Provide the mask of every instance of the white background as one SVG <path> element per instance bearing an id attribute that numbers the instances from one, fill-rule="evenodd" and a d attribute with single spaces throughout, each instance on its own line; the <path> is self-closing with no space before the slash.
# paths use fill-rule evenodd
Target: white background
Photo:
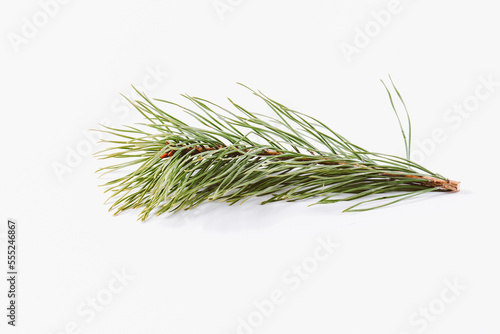
<path id="1" fill-rule="evenodd" d="M 1 333 L 473 333 L 499 333 L 500 302 L 498 195 L 496 191 L 500 86 L 499 6 L 495 1 L 403 0 L 395 8 L 386 1 L 264 1 L 260 0 L 79 1 L 55 2 L 30 0 L 2 3 L 0 11 L 1 46 L 0 78 L 1 104 L 0 226 L 1 262 L 5 264 L 6 218 L 16 218 L 19 225 L 19 292 L 18 327 L 6 326 L 6 280 L 0 280 Z M 379 210 L 355 214 L 340 213 L 348 204 L 307 207 L 311 202 L 279 203 L 260 207 L 258 199 L 230 207 L 222 203 L 208 203 L 195 210 L 153 218 L 144 223 L 136 222 L 137 210 L 112 217 L 95 172 L 100 163 L 90 155 L 99 148 L 89 130 L 105 120 L 116 126 L 141 120 L 120 98 L 119 93 L 130 96 L 131 84 L 143 87 L 148 95 L 180 102 L 182 92 L 224 104 L 227 96 L 251 108 L 255 99 L 235 82 L 243 82 L 292 108 L 319 118 L 352 141 L 371 150 L 404 155 L 401 134 L 380 79 L 391 73 L 412 114 L 415 153 L 425 166 L 463 184 L 459 194 L 429 194 Z M 315 266 L 297 289 L 286 279 L 292 265 L 310 264 L 319 239 L 336 241 L 340 246 Z M 264 316 L 254 304 L 268 298 L 273 290 L 283 291 L 283 301 Z M 394 10 L 381 27 L 372 12 Z M 94 298 L 106 304 L 92 315 L 87 303 Z M 341 50 L 348 44 L 358 49 L 350 58 Z M 125 286 L 114 279 L 117 272 L 127 273 Z M 462 116 L 452 108 L 470 102 Z M 363 40 L 359 32 L 368 29 L 371 36 Z M 496 83 L 488 88 L 481 83 L 488 79 Z M 258 323 L 244 329 L 241 321 Z M 459 284 L 458 291 L 449 290 L 449 284 Z M 432 139 L 437 130 L 440 140 Z"/>

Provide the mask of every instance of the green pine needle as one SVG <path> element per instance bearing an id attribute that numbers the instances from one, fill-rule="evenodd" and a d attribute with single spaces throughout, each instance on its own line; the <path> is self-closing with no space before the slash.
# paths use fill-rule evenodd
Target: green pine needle
<path id="1" fill-rule="evenodd" d="M 274 117 L 250 112 L 231 100 L 232 111 L 200 98 L 183 95 L 198 111 L 171 102 L 158 99 L 151 100 L 144 94 L 137 91 L 143 100 L 129 101 L 146 119 L 148 123 L 120 128 L 105 127 L 100 131 L 113 135 L 113 139 L 101 141 L 112 145 L 97 154 L 102 159 L 116 158 L 124 161 L 98 170 L 101 174 L 123 172 L 127 174 L 104 184 L 110 194 L 111 208 L 117 214 L 128 209 L 142 208 L 139 217 L 143 221 L 154 212 L 158 215 L 167 212 L 191 209 L 207 201 L 224 201 L 232 204 L 256 196 L 268 196 L 262 204 L 278 201 L 294 201 L 312 198 L 320 198 L 315 204 L 322 204 L 363 199 L 369 195 L 385 194 L 377 197 L 360 201 L 343 211 L 351 212 L 364 211 L 385 206 L 431 191 L 458 191 L 458 182 L 451 181 L 409 160 L 411 145 L 411 124 L 409 114 L 399 92 L 390 78 L 392 85 L 406 112 L 409 134 L 407 138 L 389 89 L 385 86 L 404 138 L 406 158 L 370 152 L 350 142 L 315 118 L 290 109 L 266 96 L 243 85 L 265 102 L 274 113 Z M 195 127 L 176 118 L 165 111 L 166 107 L 180 109 L 203 126 Z"/>

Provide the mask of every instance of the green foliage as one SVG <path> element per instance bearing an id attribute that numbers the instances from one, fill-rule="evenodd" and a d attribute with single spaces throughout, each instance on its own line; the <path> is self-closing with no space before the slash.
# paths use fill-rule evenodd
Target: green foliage
<path id="1" fill-rule="evenodd" d="M 247 88 L 256 96 L 263 100 L 274 113 L 273 117 L 251 112 L 230 100 L 232 111 L 204 99 L 183 95 L 195 107 L 191 109 L 172 102 L 156 99 L 152 100 L 138 91 L 142 99 L 129 102 L 147 119 L 147 123 L 119 128 L 106 127 L 102 131 L 113 135 L 113 139 L 102 140 L 112 146 L 98 153 L 101 159 L 120 158 L 122 162 L 99 169 L 102 174 L 123 172 L 127 173 L 104 184 L 113 203 L 110 209 L 117 213 L 129 209 L 141 208 L 139 219 L 144 220 L 152 213 L 159 214 L 193 208 L 206 201 L 220 200 L 231 204 L 256 196 L 267 196 L 263 204 L 279 201 L 294 201 L 318 197 L 316 204 L 322 204 L 363 199 L 343 211 L 364 211 L 388 205 L 426 192 L 438 190 L 449 190 L 442 187 L 448 180 L 409 160 L 411 135 L 411 124 L 407 110 L 409 133 L 408 140 L 398 115 L 398 119 L 404 138 L 407 158 L 378 153 L 370 152 L 352 143 L 313 117 L 294 111 L 258 92 Z M 200 126 L 194 126 L 184 122 L 166 112 L 167 108 L 179 109 L 194 119 Z M 387 88 L 393 109 L 397 113 L 390 92 Z M 378 197 L 365 199 L 368 195 L 384 194 Z M 393 86 L 402 103 L 401 95 Z"/>

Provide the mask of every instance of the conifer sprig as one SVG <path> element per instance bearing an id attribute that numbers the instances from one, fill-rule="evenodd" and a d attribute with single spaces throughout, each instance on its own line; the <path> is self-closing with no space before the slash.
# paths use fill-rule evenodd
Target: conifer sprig
<path id="1" fill-rule="evenodd" d="M 172 102 L 159 99 L 150 100 L 145 94 L 137 92 L 143 100 L 128 101 L 147 119 L 146 123 L 120 128 L 104 127 L 103 132 L 113 135 L 113 139 L 102 140 L 112 146 L 98 153 L 101 159 L 117 158 L 123 161 L 97 170 L 102 174 L 122 172 L 127 173 L 104 184 L 113 202 L 110 208 L 115 214 L 128 209 L 141 208 L 139 219 L 145 220 L 154 212 L 158 215 L 167 212 L 191 209 L 206 201 L 220 200 L 232 204 L 257 196 L 268 196 L 262 204 L 278 201 L 294 201 L 312 198 L 320 198 L 315 204 L 322 204 L 360 200 L 343 211 L 353 212 L 369 210 L 381 207 L 431 191 L 459 191 L 458 182 L 449 180 L 409 160 L 411 146 L 411 122 L 406 106 L 391 79 L 391 83 L 406 112 L 409 132 L 407 138 L 389 89 L 384 83 L 394 111 L 398 119 L 405 143 L 406 158 L 367 151 L 349 141 L 317 119 L 290 109 L 261 93 L 245 86 L 274 112 L 274 117 L 251 112 L 229 99 L 233 111 L 201 98 L 183 95 L 195 108 L 188 108 Z M 196 126 L 184 122 L 165 111 L 167 107 L 181 110 L 201 126 Z M 366 200 L 366 196 L 381 194 Z"/>

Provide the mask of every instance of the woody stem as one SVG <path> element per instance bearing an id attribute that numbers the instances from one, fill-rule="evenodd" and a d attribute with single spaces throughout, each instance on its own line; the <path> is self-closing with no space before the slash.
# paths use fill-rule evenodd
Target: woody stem
<path id="1" fill-rule="evenodd" d="M 417 179 L 418 180 L 427 180 L 428 182 L 421 184 L 423 185 L 436 188 L 440 190 L 454 192 L 460 191 L 459 181 L 456 181 L 447 179 L 445 180 L 429 176 L 419 175 L 414 175 L 394 174 L 382 172 L 381 171 L 380 175 L 396 178 L 401 178 L 401 177 Z M 215 148 L 216 147 L 199 146 L 199 145 L 194 147 L 187 147 L 184 149 L 191 150 L 195 150 L 200 153 L 202 152 L 216 150 L 222 148 L 222 146 Z M 326 161 L 319 163 L 323 164 L 332 165 L 350 165 L 368 169 L 373 169 L 372 167 L 358 164 L 352 164 L 340 162 Z M 266 149 L 258 155 L 264 156 L 275 155 L 282 155 L 283 153 L 279 151 L 275 150 Z M 163 153 L 162 158 L 171 156 L 171 154 L 166 154 L 170 152 L 168 152 L 164 154 Z M 306 158 L 302 158 L 301 161 L 309 161 L 314 159 Z M 244 149 L 243 152 L 248 152 L 252 149 Z M 286 157 L 281 159 L 287 159 Z"/>

